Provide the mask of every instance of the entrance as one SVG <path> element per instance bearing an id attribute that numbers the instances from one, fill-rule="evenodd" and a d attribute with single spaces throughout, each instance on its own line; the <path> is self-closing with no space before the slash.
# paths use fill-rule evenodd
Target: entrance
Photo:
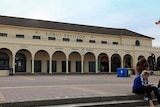
<path id="1" fill-rule="evenodd" d="M 131 55 L 128 54 L 124 56 L 124 67 L 127 68 L 132 68 L 132 59 Z"/>
<path id="2" fill-rule="evenodd" d="M 108 57 L 104 56 L 100 59 L 100 71 L 103 72 L 108 72 L 109 70 L 109 66 Z"/>
<path id="3" fill-rule="evenodd" d="M 26 56 L 25 55 L 21 53 L 17 53 L 15 59 L 15 71 L 18 72 L 26 72 Z"/>
<path id="4" fill-rule="evenodd" d="M 118 67 L 119 69 L 121 67 L 121 63 L 120 56 L 118 54 L 114 54 L 113 56 L 112 54 L 111 63 L 111 68 L 112 72 L 116 72 Z"/>
<path id="5" fill-rule="evenodd" d="M 41 65 L 42 61 L 40 60 L 35 60 L 34 65 L 34 72 L 41 72 Z"/>
<path id="6" fill-rule="evenodd" d="M 0 70 L 5 70 L 9 69 L 9 58 L 7 54 L 2 52 L 0 52 Z"/>
<path id="7" fill-rule="evenodd" d="M 95 62 L 89 62 L 89 72 L 96 72 L 96 66 Z"/>
<path id="8" fill-rule="evenodd" d="M 81 72 L 81 61 L 76 61 L 76 72 Z"/>

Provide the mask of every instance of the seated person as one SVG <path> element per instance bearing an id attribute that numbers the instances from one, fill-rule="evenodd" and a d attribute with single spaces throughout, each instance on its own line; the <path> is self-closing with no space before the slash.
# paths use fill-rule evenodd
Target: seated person
<path id="1" fill-rule="evenodd" d="M 140 58 L 136 65 L 135 71 L 135 75 L 140 75 L 141 74 L 143 70 L 149 70 L 149 68 L 147 60 L 145 58 L 141 58 L 141 60 Z"/>
<path id="2" fill-rule="evenodd" d="M 150 106 L 150 107 L 154 107 L 154 105 L 152 99 L 151 92 L 153 91 L 160 105 L 160 94 L 158 92 L 158 88 L 153 85 L 149 84 L 148 83 L 149 71 L 145 70 L 140 74 L 142 75 L 138 75 L 134 80 L 134 83 L 132 89 L 133 89 L 132 92 L 136 94 L 146 94 L 147 95 Z"/>

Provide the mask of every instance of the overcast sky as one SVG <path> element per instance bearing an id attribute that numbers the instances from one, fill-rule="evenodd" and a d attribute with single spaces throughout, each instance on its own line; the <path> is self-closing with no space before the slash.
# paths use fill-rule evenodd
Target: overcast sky
<path id="1" fill-rule="evenodd" d="M 116 28 L 123 28 L 131 30 L 135 32 L 143 34 L 155 38 L 153 42 L 153 46 L 157 46 L 160 47 L 160 25 L 157 25 L 154 23 L 160 19 L 160 0 L 0 0 L 0 15 L 13 16 L 18 17 L 29 18 L 46 20 L 62 22 L 81 24 L 98 26 Z"/>

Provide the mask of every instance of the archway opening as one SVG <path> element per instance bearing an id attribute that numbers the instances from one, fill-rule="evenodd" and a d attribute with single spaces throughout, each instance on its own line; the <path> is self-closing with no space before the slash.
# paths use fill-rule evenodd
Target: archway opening
<path id="1" fill-rule="evenodd" d="M 2 52 L 0 52 L 0 70 L 8 70 L 9 68 L 9 57 L 6 53 Z"/>
<path id="2" fill-rule="evenodd" d="M 40 72 L 47 73 L 47 61 L 49 61 L 49 56 L 48 52 L 47 52 L 44 50 L 40 50 L 38 51 L 37 51 L 35 55 L 34 66 L 34 72 L 37 73 L 35 72 Z"/>
<path id="3" fill-rule="evenodd" d="M 127 68 L 132 68 L 132 56 L 128 54 L 127 53 L 124 57 L 124 67 Z"/>
<path id="4" fill-rule="evenodd" d="M 7 70 L 13 67 L 12 60 L 13 58 L 12 53 L 9 49 L 5 48 L 0 48 L 0 70 Z"/>
<path id="5" fill-rule="evenodd" d="M 85 54 L 84 57 L 84 63 L 85 67 L 84 65 L 85 71 L 86 72 L 96 72 L 96 68 L 95 55 L 93 53 L 89 52 Z"/>
<path id="6" fill-rule="evenodd" d="M 109 72 L 109 60 L 107 55 L 103 53 L 101 53 L 98 57 L 98 70 L 101 72 Z"/>
<path id="7" fill-rule="evenodd" d="M 15 57 L 15 72 L 26 72 L 26 56 L 22 53 L 17 53 Z"/>
<path id="8" fill-rule="evenodd" d="M 71 67 L 71 72 L 81 72 L 82 68 L 81 70 L 81 57 L 79 53 L 77 52 L 72 52 L 69 56 L 69 60 L 71 64 L 70 69 Z"/>
<path id="9" fill-rule="evenodd" d="M 121 66 L 121 57 L 117 54 L 113 54 L 111 58 L 111 71 L 113 72 L 117 72 L 117 68 L 120 68 Z"/>
<path id="10" fill-rule="evenodd" d="M 53 54 L 52 59 L 52 72 L 58 72 L 59 73 L 66 72 L 66 56 L 64 52 L 60 51 L 57 51 Z M 68 67 L 68 71 L 71 71 L 69 69 L 70 67 Z M 69 62 L 68 65 L 69 66 Z"/>

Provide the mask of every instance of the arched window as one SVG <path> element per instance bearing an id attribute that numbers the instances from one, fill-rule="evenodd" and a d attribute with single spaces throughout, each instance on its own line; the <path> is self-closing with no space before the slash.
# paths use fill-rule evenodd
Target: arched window
<path id="1" fill-rule="evenodd" d="M 0 70 L 5 70 L 9 69 L 9 58 L 7 54 L 2 52 L 0 52 Z"/>
<path id="2" fill-rule="evenodd" d="M 136 40 L 135 44 L 136 46 L 140 46 L 140 41 L 138 40 Z"/>

